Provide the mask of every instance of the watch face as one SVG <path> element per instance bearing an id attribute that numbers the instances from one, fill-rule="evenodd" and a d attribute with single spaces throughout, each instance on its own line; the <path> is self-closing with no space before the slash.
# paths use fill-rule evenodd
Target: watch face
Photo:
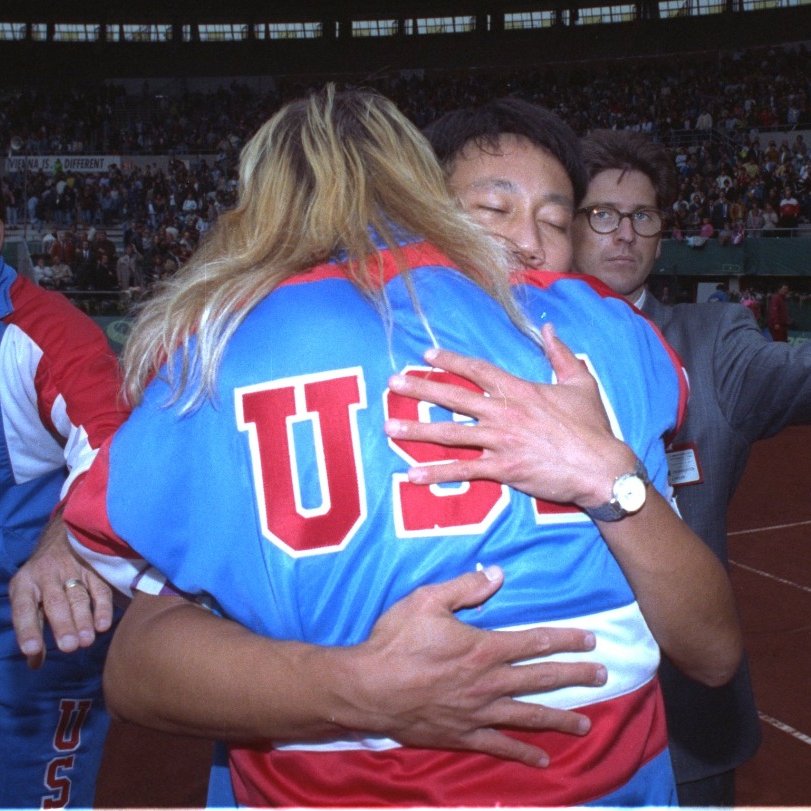
<path id="1" fill-rule="evenodd" d="M 614 491 L 614 495 L 620 507 L 629 513 L 637 512 L 644 505 L 646 497 L 646 486 L 643 480 L 637 475 L 633 474 L 629 474 L 619 478 L 615 484 Z"/>

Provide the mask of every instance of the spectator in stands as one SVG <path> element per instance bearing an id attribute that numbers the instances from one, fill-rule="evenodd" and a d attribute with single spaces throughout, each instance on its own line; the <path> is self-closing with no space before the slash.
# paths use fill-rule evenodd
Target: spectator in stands
<path id="1" fill-rule="evenodd" d="M 97 223 L 97 216 L 99 205 L 96 190 L 91 184 L 85 184 L 81 191 L 79 198 L 79 204 L 81 215 L 81 221 L 87 225 L 91 225 Z"/>
<path id="2" fill-rule="evenodd" d="M 162 279 L 164 274 L 164 264 L 166 260 L 163 255 L 159 250 L 156 249 L 151 252 L 151 265 L 146 272 L 146 276 L 145 280 L 150 287 Z"/>
<path id="3" fill-rule="evenodd" d="M 800 208 L 799 203 L 791 188 L 786 186 L 783 191 L 783 195 L 780 201 L 779 208 L 778 228 L 785 229 L 785 235 L 789 236 L 793 235 L 793 230 L 797 228 L 799 221 Z"/>
<path id="4" fill-rule="evenodd" d="M 115 268 L 110 256 L 105 249 L 99 249 L 97 253 L 97 260 L 92 285 L 95 290 L 104 291 L 109 291 L 117 289 L 118 285 Z"/>
<path id="5" fill-rule="evenodd" d="M 762 311 L 760 302 L 751 290 L 747 288 L 741 293 L 740 304 L 748 309 L 752 314 L 756 322 L 760 325 L 762 321 Z"/>
<path id="6" fill-rule="evenodd" d="M 74 236 L 72 231 L 66 229 L 58 232 L 57 240 L 52 243 L 49 250 L 50 259 L 52 263 L 64 262 L 70 265 L 75 261 L 76 251 Z"/>
<path id="7" fill-rule="evenodd" d="M 725 163 L 720 172 L 716 177 L 715 181 L 716 187 L 716 191 L 720 194 L 727 195 L 733 188 L 733 182 L 730 167 Z M 726 203 L 725 196 L 724 198 L 723 198 Z"/>
<path id="8" fill-rule="evenodd" d="M 74 282 L 73 274 L 70 266 L 63 261 L 59 261 L 51 267 L 51 275 L 54 288 L 58 290 L 64 290 L 73 286 Z"/>
<path id="9" fill-rule="evenodd" d="M 765 226 L 765 218 L 757 202 L 753 202 L 752 206 L 746 216 L 745 227 L 747 233 L 752 237 L 759 238 L 762 230 Z"/>
<path id="10" fill-rule="evenodd" d="M 47 254 L 50 255 L 52 247 L 58 240 L 57 230 L 51 226 L 42 236 L 41 243 L 42 251 Z"/>
<path id="11" fill-rule="evenodd" d="M 27 200 L 24 202 L 27 207 L 27 220 L 33 229 L 38 229 L 41 225 L 40 216 L 39 197 L 36 189 L 32 189 Z"/>
<path id="12" fill-rule="evenodd" d="M 709 217 L 704 217 L 701 224 L 698 235 L 700 238 L 705 240 L 713 238 L 715 235 L 715 229 Z"/>
<path id="13" fill-rule="evenodd" d="M 117 249 L 115 243 L 109 238 L 106 229 L 99 229 L 92 240 L 93 247 L 99 256 L 102 252 L 106 253 L 109 261 L 114 264 L 117 258 Z"/>
<path id="14" fill-rule="evenodd" d="M 184 215 L 195 215 L 198 209 L 198 203 L 192 190 L 189 190 L 186 195 L 182 205 L 182 211 Z"/>
<path id="15" fill-rule="evenodd" d="M 145 252 L 144 235 L 144 223 L 140 221 L 136 221 L 130 223 L 124 231 L 123 238 L 124 247 L 131 242 L 135 247 L 136 251 L 143 256 Z"/>
<path id="16" fill-rule="evenodd" d="M 711 207 L 710 214 L 710 220 L 716 232 L 720 231 L 724 226 L 730 222 L 731 213 L 730 206 L 725 193 L 721 192 Z"/>
<path id="17" fill-rule="evenodd" d="M 779 235 L 778 224 L 779 219 L 778 214 L 772 202 L 765 202 L 763 213 L 763 217 L 764 221 L 762 233 L 763 237 L 773 237 Z"/>
<path id="18" fill-rule="evenodd" d="M 96 253 L 89 241 L 85 239 L 75 258 L 75 265 L 73 269 L 73 274 L 76 280 L 78 289 L 83 290 L 95 289 L 98 259 Z"/>
<path id="19" fill-rule="evenodd" d="M 725 221 L 720 229 L 718 230 L 717 235 L 718 244 L 722 246 L 728 246 L 732 244 L 733 231 L 729 222 Z"/>
<path id="20" fill-rule="evenodd" d="M 704 194 L 701 189 L 694 186 L 690 193 L 688 209 L 688 225 L 698 231 L 699 231 L 705 220 L 709 221 L 707 214 L 707 202 Z M 695 179 L 694 183 L 699 182 Z"/>
<path id="21" fill-rule="evenodd" d="M 124 291 L 133 286 L 143 289 L 144 281 L 142 266 L 143 257 L 136 250 L 133 242 L 129 242 L 125 247 L 124 254 L 117 260 L 116 269 L 117 284 L 120 290 Z"/>
<path id="22" fill-rule="evenodd" d="M 745 205 L 736 192 L 729 201 L 729 211 L 728 209 L 729 222 L 733 224 L 738 221 L 744 221 L 746 216 L 746 209 Z"/>
<path id="23" fill-rule="evenodd" d="M 47 264 L 45 255 L 41 254 L 36 257 L 33 271 L 35 283 L 41 287 L 52 289 L 54 288 L 53 273 L 51 266 Z"/>
<path id="24" fill-rule="evenodd" d="M 57 190 L 56 207 L 56 217 L 57 221 L 64 225 L 71 226 L 76 223 L 77 217 L 78 198 L 74 184 L 63 178 L 57 183 L 57 187 L 61 186 L 61 191 Z"/>

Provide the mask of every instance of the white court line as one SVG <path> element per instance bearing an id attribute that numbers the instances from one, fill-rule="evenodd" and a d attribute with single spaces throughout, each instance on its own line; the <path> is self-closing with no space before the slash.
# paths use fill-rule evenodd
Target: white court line
<path id="1" fill-rule="evenodd" d="M 779 730 L 788 734 L 797 740 L 807 745 L 811 745 L 811 736 L 805 734 L 785 723 L 762 712 L 757 712 L 761 720 Z"/>
<path id="2" fill-rule="evenodd" d="M 749 534 L 795 527 L 809 525 L 811 525 L 811 520 L 807 520 L 798 522 L 780 525 L 774 525 L 765 527 L 728 532 L 728 536 L 733 536 Z"/>
<path id="3" fill-rule="evenodd" d="M 806 592 L 811 593 L 811 587 L 802 585 L 786 579 L 777 576 L 768 572 L 743 564 L 733 560 L 729 560 L 730 564 L 750 572 L 766 577 L 782 584 L 790 586 Z"/>

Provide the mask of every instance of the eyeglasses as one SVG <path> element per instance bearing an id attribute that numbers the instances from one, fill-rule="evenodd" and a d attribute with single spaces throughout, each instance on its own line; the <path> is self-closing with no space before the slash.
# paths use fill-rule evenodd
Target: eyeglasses
<path id="1" fill-rule="evenodd" d="M 635 233 L 642 237 L 653 237 L 661 233 L 663 226 L 663 213 L 657 209 L 651 208 L 643 208 L 628 212 L 622 212 L 612 206 L 602 205 L 577 209 L 576 215 L 585 214 L 592 230 L 599 234 L 611 234 L 619 228 L 623 218 L 628 218 Z"/>

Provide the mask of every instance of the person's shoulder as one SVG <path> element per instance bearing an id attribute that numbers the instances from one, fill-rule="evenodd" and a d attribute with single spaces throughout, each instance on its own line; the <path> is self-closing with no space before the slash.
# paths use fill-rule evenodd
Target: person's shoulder
<path id="1" fill-rule="evenodd" d="M 674 319 L 704 322 L 715 324 L 732 322 L 741 319 L 745 320 L 752 319 L 751 311 L 746 307 L 736 302 L 713 300 L 705 302 L 683 302 L 668 307 Z"/>
<path id="2" fill-rule="evenodd" d="M 102 331 L 89 316 L 77 308 L 72 302 L 59 292 L 43 289 L 30 280 L 18 275 L 11 286 L 12 313 L 5 319 L 8 323 L 14 323 L 40 345 L 58 341 L 64 341 L 71 344 L 80 343 L 91 338 L 104 337 Z"/>
<path id="3" fill-rule="evenodd" d="M 692 334 L 713 335 L 726 330 L 738 319 L 748 319 L 755 323 L 751 312 L 740 304 L 729 302 L 684 302 L 673 304 L 664 304 L 651 297 L 645 304 L 644 310 L 658 326 L 688 331 Z"/>
<path id="4" fill-rule="evenodd" d="M 528 286 L 575 296 L 582 296 L 593 300 L 600 299 L 624 302 L 632 309 L 634 308 L 619 294 L 614 291 L 603 282 L 595 277 L 588 275 L 571 272 L 565 273 L 542 270 L 522 270 L 514 275 L 513 284 L 524 284 Z"/>
<path id="5" fill-rule="evenodd" d="M 514 284 L 522 284 L 538 293 L 544 301 L 554 302 L 573 313 L 580 313 L 584 318 L 601 319 L 606 324 L 608 318 L 616 325 L 623 323 L 634 325 L 638 322 L 648 324 L 654 319 L 647 313 L 642 311 L 623 296 L 613 290 L 600 280 L 590 275 L 574 273 L 560 273 L 540 270 L 542 271 L 523 271 L 514 278 Z"/>
<path id="6" fill-rule="evenodd" d="M 679 329 L 707 343 L 713 343 L 715 353 L 719 351 L 721 346 L 727 347 L 729 351 L 737 351 L 759 348 L 769 343 L 768 339 L 764 336 L 752 311 L 739 303 L 694 303 L 680 304 L 673 307 L 673 323 L 678 325 Z"/>

